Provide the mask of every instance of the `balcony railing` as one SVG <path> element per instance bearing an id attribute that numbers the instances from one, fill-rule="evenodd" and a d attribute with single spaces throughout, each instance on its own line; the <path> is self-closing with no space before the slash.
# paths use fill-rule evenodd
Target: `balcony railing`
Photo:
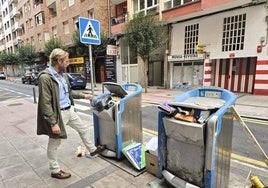
<path id="1" fill-rule="evenodd" d="M 127 14 L 124 14 L 120 15 L 116 16 L 118 17 L 114 17 L 110 18 L 113 19 L 111 21 L 112 25 L 120 24 L 121 23 L 125 23 L 123 22 L 127 21 Z"/>
<path id="2" fill-rule="evenodd" d="M 16 23 L 15 21 L 14 25 L 12 25 L 11 29 L 12 27 L 12 31 L 16 31 L 17 30 L 22 29 L 22 28 L 17 21 Z"/>

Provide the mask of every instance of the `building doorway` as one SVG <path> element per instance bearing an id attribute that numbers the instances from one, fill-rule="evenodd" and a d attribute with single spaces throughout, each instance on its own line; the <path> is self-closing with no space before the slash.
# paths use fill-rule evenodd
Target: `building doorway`
<path id="1" fill-rule="evenodd" d="M 222 59 L 213 60 L 212 63 L 212 85 L 223 88 L 229 90 L 233 92 L 250 93 L 252 93 L 254 88 L 254 78 L 257 58 L 255 57 L 249 57 L 245 58 Z"/>

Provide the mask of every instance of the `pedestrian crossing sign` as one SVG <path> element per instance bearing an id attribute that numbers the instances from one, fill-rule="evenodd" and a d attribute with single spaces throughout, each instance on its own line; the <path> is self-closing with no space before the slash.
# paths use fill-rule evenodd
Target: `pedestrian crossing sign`
<path id="1" fill-rule="evenodd" d="M 98 20 L 90 19 L 82 17 L 79 17 L 79 26 L 80 42 L 82 43 L 89 44 L 98 45 L 101 43 L 100 32 L 100 24 Z"/>

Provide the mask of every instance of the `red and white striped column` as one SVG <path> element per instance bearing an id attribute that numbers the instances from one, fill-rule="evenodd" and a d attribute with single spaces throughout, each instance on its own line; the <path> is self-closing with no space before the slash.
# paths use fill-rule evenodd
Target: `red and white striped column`
<path id="1" fill-rule="evenodd" d="M 212 79 L 211 81 L 212 77 L 211 79 L 212 68 L 212 64 L 209 59 L 205 59 L 204 66 L 204 75 L 203 82 L 203 86 L 211 86 L 211 83 Z"/>
<path id="2" fill-rule="evenodd" d="M 255 75 L 254 89 L 253 94 L 260 95 L 268 95 L 268 60 L 257 60 L 256 70 Z"/>

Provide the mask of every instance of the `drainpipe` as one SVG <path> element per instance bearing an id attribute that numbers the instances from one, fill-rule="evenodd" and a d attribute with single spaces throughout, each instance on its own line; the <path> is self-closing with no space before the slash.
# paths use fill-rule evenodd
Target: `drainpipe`
<path id="1" fill-rule="evenodd" d="M 108 36 L 110 39 L 111 35 L 111 15 L 110 4 L 110 0 L 107 0 L 107 4 L 108 8 L 107 8 L 108 22 Z"/>

